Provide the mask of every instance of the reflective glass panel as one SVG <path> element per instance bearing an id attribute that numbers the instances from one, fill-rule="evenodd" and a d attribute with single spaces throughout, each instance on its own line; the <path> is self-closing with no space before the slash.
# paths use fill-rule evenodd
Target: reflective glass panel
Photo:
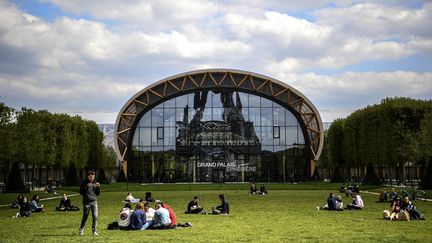
<path id="1" fill-rule="evenodd" d="M 155 109 L 155 108 L 151 110 L 152 122 L 152 126 L 163 126 L 163 109 Z"/>
<path id="2" fill-rule="evenodd" d="M 181 108 L 186 107 L 186 106 L 188 103 L 188 97 L 187 95 L 183 95 L 175 98 L 176 100 L 176 108 Z"/>
<path id="3" fill-rule="evenodd" d="M 141 119 L 133 137 L 133 152 L 128 165 L 130 169 L 131 180 L 150 183 L 159 182 L 169 183 L 174 182 L 219 182 L 223 181 L 242 182 L 250 180 L 280 182 L 292 180 L 284 176 L 296 171 L 296 179 L 305 167 L 301 166 L 304 156 L 292 147 L 305 146 L 302 131 L 293 114 L 288 110 L 268 99 L 245 93 L 225 90 L 215 92 L 211 91 L 202 91 L 180 96 L 160 104 L 145 114 Z M 283 161 L 282 153 L 286 155 L 286 174 L 281 173 Z M 299 163 L 299 168 L 294 168 Z"/>
<path id="4" fill-rule="evenodd" d="M 175 112 L 176 110 L 172 108 L 165 108 L 164 111 L 164 117 L 163 115 L 164 121 L 164 126 L 175 126 L 176 120 L 176 116 Z"/>

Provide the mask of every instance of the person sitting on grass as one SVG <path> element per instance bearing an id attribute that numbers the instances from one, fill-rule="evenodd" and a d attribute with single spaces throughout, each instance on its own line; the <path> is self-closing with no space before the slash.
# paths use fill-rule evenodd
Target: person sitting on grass
<path id="1" fill-rule="evenodd" d="M 397 194 L 396 196 L 393 200 L 391 204 L 391 209 L 390 213 L 389 220 L 398 220 L 398 214 L 400 213 L 401 209 L 401 200 L 399 196 Z"/>
<path id="2" fill-rule="evenodd" d="M 347 209 L 352 210 L 361 210 L 364 206 L 364 205 L 363 201 L 361 197 L 357 192 L 353 192 L 352 194 L 352 198 L 353 200 L 351 204 L 347 205 Z"/>
<path id="3" fill-rule="evenodd" d="M 18 195 L 18 196 L 11 205 L 11 208 L 20 208 L 20 204 L 22 204 L 24 196 L 21 194 Z"/>
<path id="4" fill-rule="evenodd" d="M 139 202 L 139 200 L 134 198 L 134 197 L 131 192 L 128 192 L 126 199 L 125 197 L 125 202 L 128 202 L 135 203 Z"/>
<path id="5" fill-rule="evenodd" d="M 401 203 L 401 210 L 405 211 L 409 213 L 411 219 L 416 219 L 425 220 L 424 216 L 419 212 L 411 201 L 410 201 L 408 196 L 404 196 Z"/>
<path id="6" fill-rule="evenodd" d="M 259 194 L 263 195 L 267 195 L 268 193 L 265 186 L 263 185 L 265 184 L 261 184 L 259 191 Z"/>
<path id="7" fill-rule="evenodd" d="M 121 229 L 128 229 L 130 224 L 131 218 L 132 213 L 134 212 L 130 203 L 126 203 L 123 208 L 120 212 L 118 218 L 118 227 Z"/>
<path id="8" fill-rule="evenodd" d="M 31 205 L 26 196 L 23 196 L 23 198 L 19 206 L 19 212 L 15 213 L 17 214 L 12 217 L 12 218 L 21 217 L 30 217 L 32 212 L 32 208 Z"/>
<path id="9" fill-rule="evenodd" d="M 200 197 L 197 195 L 192 198 L 194 199 L 190 201 L 187 206 L 187 210 L 184 212 L 187 214 L 193 214 L 206 213 L 204 212 L 203 211 L 203 207 L 199 205 Z"/>
<path id="10" fill-rule="evenodd" d="M 388 201 L 388 197 L 386 191 L 384 190 L 382 190 L 379 197 L 379 202 L 386 202 Z"/>
<path id="11" fill-rule="evenodd" d="M 322 207 L 318 207 L 318 210 L 326 210 L 333 211 L 338 210 L 337 205 L 338 202 L 342 202 L 342 200 L 337 197 L 336 197 L 334 193 L 330 193 L 328 198 L 327 199 L 327 204 Z M 340 205 L 339 206 L 340 208 Z M 343 209 L 343 206 L 342 207 Z"/>
<path id="12" fill-rule="evenodd" d="M 170 229 L 171 227 L 171 221 L 168 209 L 164 208 L 161 203 L 160 201 L 157 201 L 155 205 L 155 216 L 153 221 L 153 225 L 149 226 L 153 229 Z"/>
<path id="13" fill-rule="evenodd" d="M 146 215 L 144 211 L 144 204 L 142 203 L 138 203 L 135 208 L 135 211 L 131 214 L 130 218 L 130 222 L 129 227 L 131 230 L 145 230 L 144 226 L 147 220 L 146 219 Z"/>
<path id="14" fill-rule="evenodd" d="M 169 215 L 171 222 L 171 227 L 174 228 L 177 226 L 177 219 L 175 214 L 173 210 L 170 205 L 169 205 L 165 203 L 160 201 L 161 200 L 156 200 L 157 204 L 159 202 L 163 208 L 167 209 L 169 213 Z"/>
<path id="15" fill-rule="evenodd" d="M 397 191 L 396 193 L 395 188 L 392 188 L 392 190 L 389 195 L 389 199 L 393 202 L 393 201 L 396 197 L 397 195 Z"/>
<path id="16" fill-rule="evenodd" d="M 108 225 L 107 229 L 110 230 L 114 230 L 118 229 L 125 230 L 129 229 L 130 226 L 131 216 L 134 211 L 133 212 L 132 207 L 130 203 L 126 203 L 123 208 L 120 212 L 118 216 L 118 220 L 113 222 L 109 224 Z"/>
<path id="17" fill-rule="evenodd" d="M 32 212 L 43 212 L 44 210 L 44 205 L 40 205 L 38 204 L 39 202 L 39 198 L 40 200 L 39 194 L 38 196 L 37 194 L 33 196 L 31 203 Z"/>
<path id="18" fill-rule="evenodd" d="M 229 204 L 224 194 L 220 194 L 219 197 L 219 198 L 221 201 L 221 205 L 218 206 L 214 208 L 212 208 L 212 214 L 215 214 L 228 215 L 230 211 Z"/>
<path id="19" fill-rule="evenodd" d="M 258 194 L 257 193 L 257 189 L 255 183 L 251 183 L 249 194 L 252 195 Z"/>
<path id="20" fill-rule="evenodd" d="M 143 199 L 147 202 L 154 202 L 155 201 L 152 197 L 152 196 L 151 192 L 146 192 L 145 195 L 145 199 Z"/>
<path id="21" fill-rule="evenodd" d="M 340 195 L 336 197 L 338 198 L 338 199 L 336 203 L 336 211 L 343 211 L 344 206 L 343 205 L 342 197 Z"/>
<path id="22" fill-rule="evenodd" d="M 58 193 L 54 190 L 53 181 L 52 177 L 49 177 L 47 181 L 47 185 L 46 183 L 44 191 L 46 193 L 52 193 L 56 194 Z"/>
<path id="23" fill-rule="evenodd" d="M 79 211 L 79 208 L 71 205 L 71 201 L 67 196 L 64 192 L 61 199 L 59 207 L 56 207 L 56 210 L 59 211 Z"/>
<path id="24" fill-rule="evenodd" d="M 144 205 L 144 211 L 146 214 L 146 220 L 148 221 L 152 221 L 154 218 L 155 211 L 154 209 L 150 207 L 150 203 L 149 202 L 145 202 Z"/>

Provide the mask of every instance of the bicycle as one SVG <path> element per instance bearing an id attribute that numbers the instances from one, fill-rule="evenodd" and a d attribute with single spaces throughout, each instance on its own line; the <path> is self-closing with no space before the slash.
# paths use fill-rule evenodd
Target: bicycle
<path id="1" fill-rule="evenodd" d="M 418 199 L 425 199 L 425 195 L 426 193 L 422 190 L 415 189 L 414 187 L 405 187 L 407 186 L 400 188 L 400 194 L 403 198 L 403 196 L 408 196 L 409 199 L 414 201 Z"/>

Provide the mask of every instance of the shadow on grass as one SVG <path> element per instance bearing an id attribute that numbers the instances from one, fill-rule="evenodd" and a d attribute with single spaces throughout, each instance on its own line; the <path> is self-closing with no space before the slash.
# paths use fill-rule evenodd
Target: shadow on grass
<path id="1" fill-rule="evenodd" d="M 34 236 L 45 237 L 67 237 L 76 236 L 79 234 L 77 233 L 61 234 L 57 234 L 53 233 L 51 234 L 47 233 L 49 234 L 34 234 Z"/>

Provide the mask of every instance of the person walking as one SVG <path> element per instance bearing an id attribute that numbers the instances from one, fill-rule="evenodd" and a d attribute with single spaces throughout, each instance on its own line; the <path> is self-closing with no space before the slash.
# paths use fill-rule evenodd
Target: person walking
<path id="1" fill-rule="evenodd" d="M 93 236 L 98 236 L 97 229 L 98 206 L 97 201 L 97 197 L 100 193 L 100 183 L 95 181 L 95 172 L 90 170 L 87 174 L 87 179 L 82 181 L 80 188 L 80 194 L 83 195 L 83 214 L 79 232 L 80 235 L 84 235 L 84 227 L 88 217 L 90 209 L 92 213 L 92 230 Z"/>

